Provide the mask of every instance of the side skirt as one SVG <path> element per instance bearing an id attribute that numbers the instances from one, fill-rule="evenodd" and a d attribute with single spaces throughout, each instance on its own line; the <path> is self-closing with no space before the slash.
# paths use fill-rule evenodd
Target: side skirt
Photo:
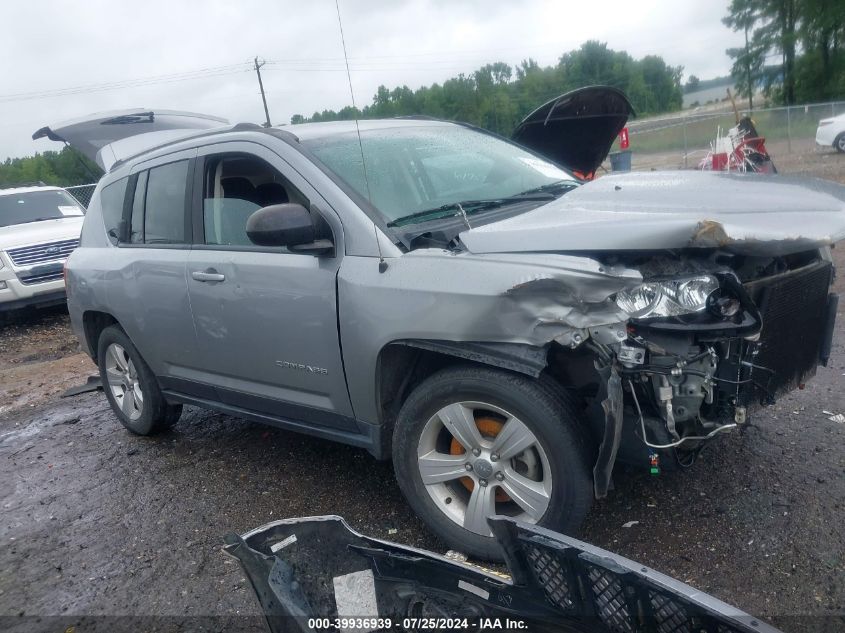
<path id="1" fill-rule="evenodd" d="M 377 458 L 382 458 L 380 454 L 380 427 L 365 425 L 364 433 L 358 433 L 320 426 L 305 422 L 253 411 L 215 401 L 165 389 L 162 393 L 168 401 L 176 402 L 208 409 L 287 430 L 366 449 L 370 453 Z"/>

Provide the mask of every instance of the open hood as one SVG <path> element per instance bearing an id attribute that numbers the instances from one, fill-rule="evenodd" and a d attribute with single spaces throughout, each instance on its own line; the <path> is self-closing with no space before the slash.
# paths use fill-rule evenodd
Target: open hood
<path id="1" fill-rule="evenodd" d="M 473 253 L 564 252 L 698 248 L 721 248 L 734 253 L 780 255 L 833 244 L 845 238 L 845 186 L 823 180 L 799 177 L 721 172 L 679 171 L 609 175 L 585 184 L 553 201 L 526 213 L 460 233 L 461 242 Z"/>
<path id="2" fill-rule="evenodd" d="M 548 158 L 562 166 L 586 176 L 592 175 L 605 159 L 616 137 L 634 111 L 623 91 L 607 86 L 590 86 L 566 93 L 544 104 L 532 112 L 517 126 L 512 135 L 514 141 Z"/>
<path id="3" fill-rule="evenodd" d="M 168 110 L 152 110 L 138 108 L 132 109 L 97 113 L 37 130 L 32 136 L 34 140 L 44 138 L 67 143 L 107 171 L 116 162 L 158 145 L 195 134 L 197 130 L 211 129 L 228 125 L 228 120 L 209 115 Z"/>

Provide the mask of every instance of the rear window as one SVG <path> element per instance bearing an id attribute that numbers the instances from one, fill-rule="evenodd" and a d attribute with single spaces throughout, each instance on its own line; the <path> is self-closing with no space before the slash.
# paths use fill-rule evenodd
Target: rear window
<path id="1" fill-rule="evenodd" d="M 62 190 L 48 190 L 46 191 L 34 191 L 12 194 L 0 195 L 0 227 L 9 226 L 73 216 L 82 216 L 84 213 L 82 208 L 76 200 L 66 192 Z"/>
<path id="2" fill-rule="evenodd" d="M 124 178 L 103 188 L 100 198 L 101 202 L 103 223 L 109 239 L 113 244 L 117 244 L 120 235 L 119 230 L 119 225 L 122 219 L 124 202 L 128 178 Z"/>

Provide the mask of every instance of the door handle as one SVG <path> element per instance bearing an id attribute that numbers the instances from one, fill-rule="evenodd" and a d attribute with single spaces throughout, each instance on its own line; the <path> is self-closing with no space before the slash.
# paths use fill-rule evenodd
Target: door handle
<path id="1" fill-rule="evenodd" d="M 225 275 L 217 272 L 214 268 L 210 268 L 203 271 L 193 271 L 191 275 L 193 279 L 202 282 L 221 282 L 225 280 Z"/>

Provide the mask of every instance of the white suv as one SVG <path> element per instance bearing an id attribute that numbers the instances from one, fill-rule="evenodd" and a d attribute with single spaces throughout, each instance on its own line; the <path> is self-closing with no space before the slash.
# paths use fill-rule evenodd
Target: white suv
<path id="1" fill-rule="evenodd" d="M 0 312 L 30 306 L 44 307 L 65 302 L 65 287 L 63 275 L 64 262 L 73 249 L 78 246 L 84 213 L 83 208 L 69 193 L 58 187 L 37 186 L 5 189 L 0 189 Z"/>

